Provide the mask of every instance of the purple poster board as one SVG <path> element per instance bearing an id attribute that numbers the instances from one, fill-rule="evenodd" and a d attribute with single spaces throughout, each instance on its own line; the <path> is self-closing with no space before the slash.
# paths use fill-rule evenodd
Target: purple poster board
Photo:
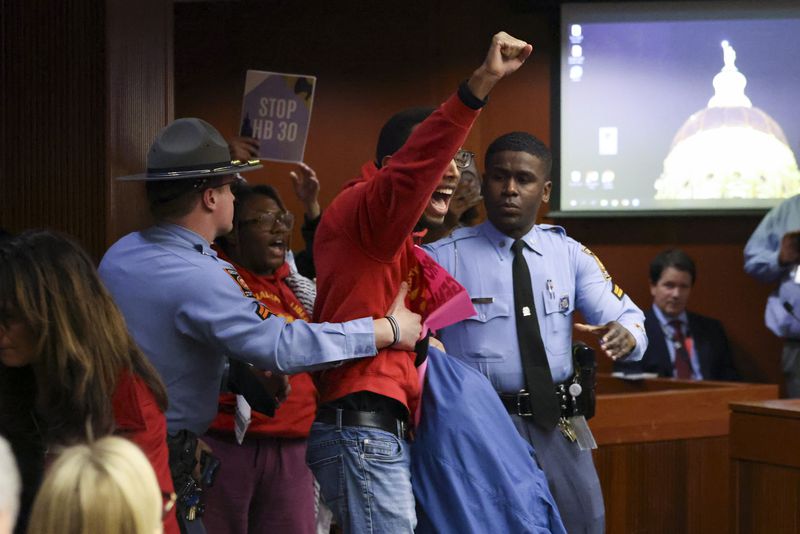
<path id="1" fill-rule="evenodd" d="M 260 141 L 259 159 L 284 162 L 302 162 L 311 115 L 316 77 L 311 76 L 248 70 L 246 77 L 240 131 L 240 135 L 254 138 Z"/>

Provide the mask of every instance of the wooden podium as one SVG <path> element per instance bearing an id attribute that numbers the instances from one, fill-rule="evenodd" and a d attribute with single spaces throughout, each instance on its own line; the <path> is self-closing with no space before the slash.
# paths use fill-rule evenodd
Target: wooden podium
<path id="1" fill-rule="evenodd" d="M 734 402 L 777 399 L 778 385 L 681 380 L 659 378 L 631 381 L 600 374 L 598 378 L 596 415 L 589 423 L 598 444 L 594 457 L 604 496 L 606 511 L 606 529 L 609 534 L 658 533 L 729 533 L 732 505 L 729 487 L 729 403 Z"/>
<path id="2" fill-rule="evenodd" d="M 730 454 L 731 460 L 731 486 L 733 502 L 732 533 L 800 533 L 800 399 L 735 403 L 731 405 Z"/>

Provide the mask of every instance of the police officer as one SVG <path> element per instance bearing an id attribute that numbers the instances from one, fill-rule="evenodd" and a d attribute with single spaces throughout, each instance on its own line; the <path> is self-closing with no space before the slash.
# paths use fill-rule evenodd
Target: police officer
<path id="1" fill-rule="evenodd" d="M 406 287 L 402 287 L 388 314 L 397 320 L 364 318 L 339 324 L 310 324 L 299 320 L 291 323 L 271 314 L 268 308 L 256 299 L 233 267 L 219 258 L 209 244 L 232 229 L 234 195 L 230 189 L 243 179 L 237 174 L 262 167 L 256 161 L 231 161 L 228 145 L 214 127 L 198 118 L 178 119 L 159 133 L 148 154 L 148 172 L 121 179 L 146 181 L 148 200 L 156 225 L 123 237 L 108 250 L 98 270 L 124 316 L 132 336 L 160 373 L 168 391 L 169 407 L 166 413 L 169 435 L 187 431 L 197 436 L 204 433 L 215 416 L 226 356 L 252 364 L 272 377 L 259 376 L 278 398 L 285 396 L 285 379 L 276 376 L 328 366 L 341 361 L 375 355 L 379 348 L 392 346 L 411 351 L 420 332 L 420 317 L 408 311 L 403 304 Z"/>
<path id="2" fill-rule="evenodd" d="M 640 359 L 647 344 L 642 313 L 615 282 L 590 250 L 568 237 L 562 227 L 534 224 L 540 204 L 549 200 L 551 189 L 551 154 L 543 143 L 528 133 L 514 132 L 499 137 L 487 148 L 482 189 L 488 221 L 476 227 L 458 229 L 448 238 L 427 246 L 430 254 L 468 290 L 478 315 L 439 332 L 448 353 L 461 359 L 487 376 L 508 410 L 519 433 L 533 445 L 568 532 L 604 532 L 604 509 L 602 495 L 590 450 L 581 450 L 568 424 L 561 417 L 556 387 L 572 379 L 572 314 L 578 308 L 593 325 L 574 325 L 599 337 L 603 352 L 612 359 Z M 542 366 L 536 368 L 534 354 L 538 344 Z M 525 283 L 533 296 L 522 304 Z M 518 330 L 528 317 L 536 321 Z M 521 339 L 537 330 L 530 342 Z M 545 389 L 542 403 L 535 395 Z M 528 382 L 537 380 L 532 388 Z"/>

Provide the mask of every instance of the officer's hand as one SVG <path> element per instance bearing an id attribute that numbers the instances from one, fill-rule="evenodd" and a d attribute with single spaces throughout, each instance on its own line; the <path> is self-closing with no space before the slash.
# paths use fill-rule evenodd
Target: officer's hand
<path id="1" fill-rule="evenodd" d="M 604 325 L 589 325 L 576 323 L 575 327 L 578 331 L 591 333 L 596 336 L 600 337 L 600 346 L 604 353 L 613 360 L 617 360 L 626 356 L 636 347 L 636 341 L 632 334 L 623 326 L 616 321 L 612 321 Z"/>
<path id="2" fill-rule="evenodd" d="M 420 338 L 422 327 L 422 319 L 420 315 L 412 312 L 405 306 L 405 299 L 408 292 L 408 284 L 403 282 L 393 302 L 386 315 L 392 315 L 397 322 L 399 329 L 399 341 L 391 346 L 400 350 L 413 351 L 415 347 L 416 341 Z M 383 345 L 384 347 L 390 345 L 392 339 L 390 326 L 390 335 L 387 343 Z M 376 326 L 376 339 L 378 335 L 377 326 Z M 385 318 L 381 322 L 388 322 Z"/>
<path id="3" fill-rule="evenodd" d="M 267 394 L 272 397 L 278 406 L 285 401 L 291 391 L 291 387 L 289 383 L 289 377 L 285 375 L 260 370 L 254 367 L 249 367 L 250 371 L 254 374 Z"/>
<path id="4" fill-rule="evenodd" d="M 196 482 L 200 483 L 202 479 L 202 474 L 201 457 L 203 452 L 210 454 L 213 452 L 210 446 L 200 439 L 197 439 L 197 445 L 195 451 L 195 456 L 196 462 L 194 468 L 192 472 L 192 477 Z"/>
<path id="5" fill-rule="evenodd" d="M 259 141 L 253 138 L 241 136 L 237 136 L 227 140 L 228 142 L 230 155 L 232 160 L 237 160 L 244 161 L 258 159 Z"/>
<path id="6" fill-rule="evenodd" d="M 292 171 L 290 175 L 296 196 L 300 200 L 304 207 L 305 214 L 310 220 L 314 220 L 320 215 L 321 211 L 318 199 L 320 184 L 313 169 L 309 166 L 302 162 L 298 164 L 298 172 Z"/>
<path id="7" fill-rule="evenodd" d="M 499 80 L 513 73 L 522 65 L 532 52 L 532 46 L 524 41 L 515 38 L 505 32 L 499 32 L 493 36 L 491 44 L 484 62 L 473 74 L 468 81 L 468 86 L 473 95 L 480 99 L 484 99 Z"/>
<path id="8" fill-rule="evenodd" d="M 787 265 L 800 263 L 800 231 L 792 231 L 783 235 L 780 246 L 778 260 L 781 265 Z"/>

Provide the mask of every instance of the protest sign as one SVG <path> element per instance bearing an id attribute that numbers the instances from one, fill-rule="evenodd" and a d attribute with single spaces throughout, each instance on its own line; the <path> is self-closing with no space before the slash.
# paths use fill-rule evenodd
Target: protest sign
<path id="1" fill-rule="evenodd" d="M 316 77 L 310 76 L 248 70 L 246 77 L 240 131 L 240 135 L 257 139 L 260 143 L 259 158 L 272 161 L 291 162 L 301 162 L 303 158 L 311 114 Z"/>

